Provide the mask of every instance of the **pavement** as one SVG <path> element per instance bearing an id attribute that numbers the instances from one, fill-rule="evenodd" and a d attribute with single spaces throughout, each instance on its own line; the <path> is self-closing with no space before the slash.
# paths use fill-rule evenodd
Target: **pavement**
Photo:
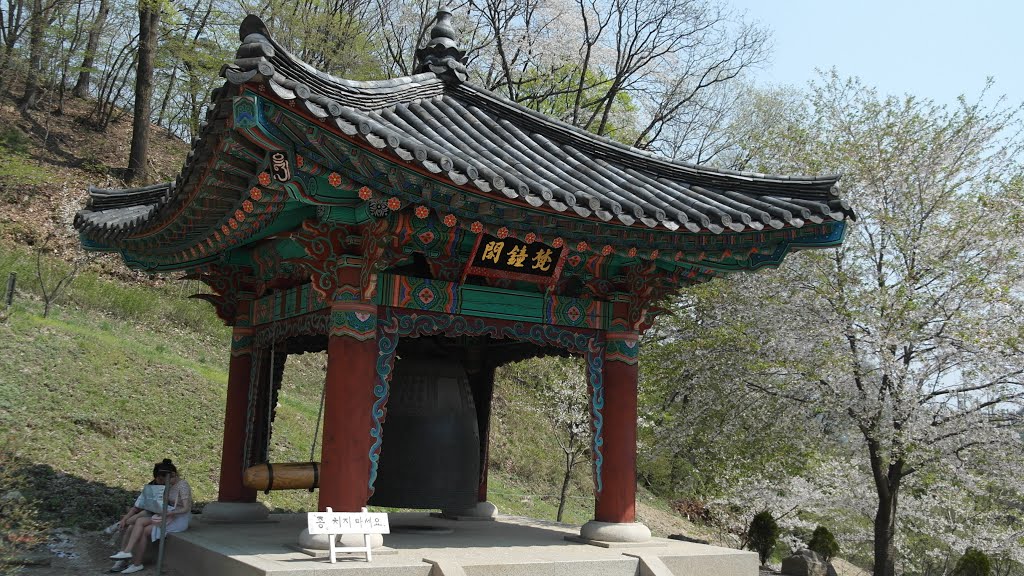
<path id="1" fill-rule="evenodd" d="M 757 555 L 751 552 L 658 538 L 643 543 L 600 546 L 579 542 L 579 526 L 503 515 L 492 521 L 443 519 L 424 513 L 390 513 L 391 534 L 384 535 L 384 547 L 374 549 L 372 562 L 367 563 L 363 554 L 341 554 L 336 564 L 331 564 L 324 551 L 304 551 L 297 546 L 298 535 L 306 525 L 306 514 L 274 514 L 267 521 L 247 524 L 214 524 L 195 519 L 188 531 L 168 536 L 164 573 L 176 576 L 307 576 L 336 573 L 340 576 L 376 575 L 459 576 L 493 575 L 498 576 L 757 576 Z"/>

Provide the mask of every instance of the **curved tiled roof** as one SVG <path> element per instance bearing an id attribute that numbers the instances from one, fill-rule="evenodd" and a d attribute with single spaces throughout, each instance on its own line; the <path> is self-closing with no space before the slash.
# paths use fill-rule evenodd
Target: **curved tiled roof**
<path id="1" fill-rule="evenodd" d="M 716 234 L 787 228 L 854 217 L 847 203 L 838 196 L 838 176 L 794 177 L 722 170 L 671 160 L 625 146 L 548 117 L 464 82 L 464 59 L 445 33 L 435 34 L 430 45 L 418 52 L 421 73 L 397 79 L 369 82 L 348 81 L 320 72 L 289 54 L 271 38 L 260 19 L 249 15 L 240 28 L 242 43 L 233 62 L 221 71 L 228 83 L 212 95 L 216 105 L 239 93 L 231 85 L 259 85 L 274 98 L 288 102 L 363 145 L 384 152 L 481 195 L 500 194 L 504 201 L 562 214 L 570 218 L 597 219 L 622 226 Z M 165 226 L 188 193 L 186 179 L 171 184 L 119 191 L 90 189 L 90 203 L 75 219 L 82 234 L 95 240 L 141 234 Z M 215 142 L 197 141 L 192 148 L 206 158 Z M 182 173 L 189 173 L 192 154 Z"/>
<path id="2" fill-rule="evenodd" d="M 123 189 L 109 189 L 89 188 L 90 199 L 88 209 L 77 214 L 74 221 L 75 227 L 81 229 L 87 224 L 98 239 L 105 239 L 109 234 L 138 227 L 149 219 L 170 197 L 171 183 L 163 183 L 139 188 Z"/>

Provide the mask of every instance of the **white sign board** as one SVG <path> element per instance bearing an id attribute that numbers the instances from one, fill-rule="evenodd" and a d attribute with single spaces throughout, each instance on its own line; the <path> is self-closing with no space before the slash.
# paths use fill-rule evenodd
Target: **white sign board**
<path id="1" fill-rule="evenodd" d="M 330 561 L 336 563 L 336 552 L 358 552 L 365 553 L 368 563 L 372 558 L 369 534 L 386 534 L 390 533 L 387 513 L 368 513 L 364 507 L 361 512 L 334 512 L 328 507 L 325 512 L 310 512 L 307 516 L 307 526 L 309 534 L 326 534 L 330 536 Z M 364 547 L 337 547 L 335 543 L 335 536 L 341 534 L 364 534 Z"/>
<path id="2" fill-rule="evenodd" d="M 308 516 L 308 530 L 310 534 L 389 534 L 388 513 L 376 513 L 362 512 L 358 513 L 340 512 L 310 512 Z"/>

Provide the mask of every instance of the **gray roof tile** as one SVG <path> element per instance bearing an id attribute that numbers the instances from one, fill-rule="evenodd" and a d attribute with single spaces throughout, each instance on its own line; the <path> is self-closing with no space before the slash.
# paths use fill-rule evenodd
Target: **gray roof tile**
<path id="1" fill-rule="evenodd" d="M 465 82 L 458 73 L 425 72 L 389 80 L 362 82 L 340 79 L 318 71 L 289 54 L 269 36 L 262 22 L 252 15 L 243 21 L 237 59 L 221 71 L 229 84 L 264 83 L 276 98 L 295 101 L 316 117 L 331 119 L 340 131 L 454 181 L 482 192 L 523 201 L 529 207 L 549 208 L 566 215 L 687 233 L 724 233 L 776 229 L 854 217 L 847 203 L 838 198 L 837 176 L 800 177 L 738 172 L 674 161 L 628 147 L 548 117 Z M 215 153 L 212 135 L 223 129 L 223 105 L 194 144 L 178 182 L 125 190 L 90 190 L 90 204 L 76 216 L 75 224 L 86 236 L 96 232 L 109 239 L 157 225 L 177 212 L 173 208 L 186 200 L 194 167 Z M 438 49 L 446 55 L 420 67 L 435 71 L 454 49 L 444 40 Z M 223 103 L 237 92 L 226 87 L 213 91 L 214 104 Z"/>

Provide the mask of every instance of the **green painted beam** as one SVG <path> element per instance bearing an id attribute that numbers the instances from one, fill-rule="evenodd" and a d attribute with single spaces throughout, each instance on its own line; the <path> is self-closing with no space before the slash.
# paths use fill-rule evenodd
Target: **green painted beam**
<path id="1" fill-rule="evenodd" d="M 323 221 L 340 223 L 345 224 L 361 224 L 368 221 L 370 218 L 367 205 L 364 201 L 355 206 L 322 206 L 321 217 Z"/>
<path id="2" fill-rule="evenodd" d="M 529 321 L 541 323 L 544 319 L 543 312 L 545 298 L 544 294 L 533 294 L 472 285 L 464 285 L 460 287 L 461 297 L 461 313 L 469 315 L 497 318 Z"/>
<path id="3" fill-rule="evenodd" d="M 251 266 L 252 262 L 248 247 L 258 241 L 282 232 L 291 230 L 301 226 L 302 221 L 316 216 L 316 208 L 311 206 L 297 203 L 289 203 L 288 207 L 267 227 L 247 239 L 245 243 L 227 253 L 224 260 L 230 264 Z"/>

